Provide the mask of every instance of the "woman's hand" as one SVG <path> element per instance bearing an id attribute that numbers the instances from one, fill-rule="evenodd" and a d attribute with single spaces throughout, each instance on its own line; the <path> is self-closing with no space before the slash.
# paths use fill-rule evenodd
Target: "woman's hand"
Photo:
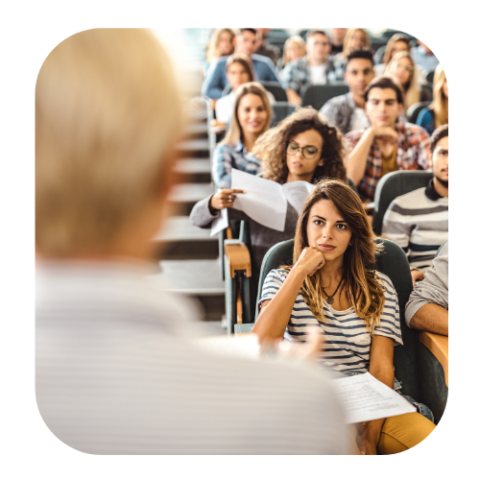
<path id="1" fill-rule="evenodd" d="M 235 189 L 223 189 L 211 197 L 210 204 L 209 203 L 210 208 L 215 210 L 219 210 L 232 207 L 236 198 L 235 194 L 242 193 L 247 193 L 243 190 Z"/>
<path id="2" fill-rule="evenodd" d="M 322 268 L 325 263 L 325 258 L 322 252 L 315 247 L 305 247 L 296 263 L 294 268 L 302 271 L 307 275 L 311 276 L 315 274 L 316 271 Z"/>

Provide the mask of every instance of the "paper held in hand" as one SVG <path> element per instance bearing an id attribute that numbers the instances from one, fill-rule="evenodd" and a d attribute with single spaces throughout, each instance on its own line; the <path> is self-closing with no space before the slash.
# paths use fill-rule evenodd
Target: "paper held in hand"
<path id="1" fill-rule="evenodd" d="M 278 231 L 284 231 L 288 201 L 300 214 L 305 199 L 313 187 L 310 183 L 302 181 L 292 182 L 281 185 L 279 183 L 249 174 L 232 168 L 232 189 L 242 189 L 248 193 L 237 195 L 234 205 L 235 209 L 243 211 L 251 218 L 255 221 L 265 226 Z"/>

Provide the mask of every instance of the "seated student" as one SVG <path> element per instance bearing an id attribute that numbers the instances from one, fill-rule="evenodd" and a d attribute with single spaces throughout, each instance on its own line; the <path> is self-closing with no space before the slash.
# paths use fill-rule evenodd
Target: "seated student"
<path id="1" fill-rule="evenodd" d="M 257 39 L 257 34 L 256 29 L 240 29 L 240 33 L 234 38 L 235 48 L 235 53 L 241 53 L 247 55 L 251 60 L 256 81 L 268 81 L 279 82 L 274 65 L 269 58 L 259 55 L 254 54 L 255 47 Z M 228 84 L 226 73 L 226 63 L 229 57 L 222 57 L 217 62 L 215 66 L 209 70 L 203 83 L 201 93 L 211 99 L 217 99 L 221 97 L 225 88 Z"/>
<path id="2" fill-rule="evenodd" d="M 91 454 L 347 454 L 347 432 L 334 390 L 322 372 L 283 362 L 278 364 L 212 355 L 194 346 L 189 338 L 201 327 L 197 311 L 186 297 L 165 292 L 147 275 L 157 270 L 151 240 L 168 214 L 168 196 L 173 186 L 175 159 L 172 155 L 180 127 L 182 103 L 169 58 L 152 33 L 142 29 L 92 29 L 71 36 L 54 48 L 41 67 L 36 86 L 36 246 L 38 254 L 36 294 L 36 395 L 39 412 L 51 432 L 70 447 Z"/>
<path id="3" fill-rule="evenodd" d="M 258 141 L 251 152 L 262 161 L 262 177 L 282 184 L 301 180 L 314 183 L 323 177 L 337 178 L 347 183 L 343 160 L 343 149 L 341 140 L 336 129 L 327 125 L 319 119 L 317 111 L 310 107 L 298 110 L 286 118 L 275 127 L 266 132 Z M 247 220 L 250 226 L 252 270 L 253 286 L 258 285 L 259 272 L 263 258 L 268 249 L 278 242 L 292 238 L 298 217 L 298 213 L 291 204 L 287 204 L 287 214 L 284 231 L 280 232 L 262 225 L 248 217 L 244 212 L 235 210 L 234 205 L 237 194 L 243 194 L 241 190 L 225 189 L 197 203 L 192 210 L 190 217 L 192 224 L 202 228 L 210 228 L 212 223 L 219 215 L 221 209 L 229 208 L 229 220 Z"/>
<path id="4" fill-rule="evenodd" d="M 415 65 L 413 60 L 409 53 L 405 52 L 399 52 L 394 56 L 385 69 L 385 74 L 395 77 L 402 87 L 404 91 L 404 107 L 406 112 L 410 106 L 422 101 L 428 101 L 432 99 L 431 93 L 429 89 L 422 89 L 417 80 L 417 75 Z"/>
<path id="5" fill-rule="evenodd" d="M 281 70 L 287 65 L 291 62 L 300 59 L 306 55 L 306 51 L 305 42 L 302 37 L 298 35 L 295 35 L 288 38 L 284 44 L 283 55 L 279 60 L 277 64 L 277 67 L 280 72 L 279 76 L 281 79 L 282 75 Z"/>
<path id="6" fill-rule="evenodd" d="M 430 140 L 433 166 L 433 177 L 426 188 L 421 188 L 400 196 L 393 200 L 386 212 L 383 221 L 382 236 L 395 242 L 405 250 L 410 264 L 414 287 L 417 281 L 423 280 L 426 271 L 430 267 L 439 247 L 448 240 L 448 124 L 436 129 Z"/>
<path id="7" fill-rule="evenodd" d="M 322 30 L 309 30 L 306 37 L 306 56 L 291 62 L 282 70 L 281 75 L 282 86 L 286 89 L 289 102 L 297 105 L 301 105 L 301 93 L 302 87 L 309 84 L 322 85 L 333 82 L 337 80 L 333 63 L 329 55 L 330 49 L 329 39 L 326 33 Z"/>
<path id="8" fill-rule="evenodd" d="M 344 40 L 344 44 L 343 51 L 335 55 L 333 58 L 335 70 L 335 77 L 337 81 L 343 81 L 346 67 L 347 57 L 352 51 L 364 48 L 370 49 L 371 44 L 370 37 L 364 29 L 358 28 L 353 28 L 347 30 Z"/>
<path id="9" fill-rule="evenodd" d="M 267 36 L 270 29 L 268 28 L 257 28 L 257 41 L 255 47 L 255 54 L 263 56 L 270 58 L 274 65 L 276 65 L 280 57 L 280 50 L 277 46 L 269 44 Z"/>
<path id="10" fill-rule="evenodd" d="M 438 256 L 434 258 L 432 266 L 425 274 L 425 278 L 417 284 L 411 294 L 405 310 L 405 319 L 408 327 L 420 330 L 448 336 L 448 309 L 449 305 L 448 296 L 448 241 L 438 253 Z"/>
<path id="11" fill-rule="evenodd" d="M 204 75 L 208 72 L 209 68 L 213 66 L 221 57 L 233 54 L 234 50 L 234 39 L 237 34 L 235 30 L 228 28 L 223 28 L 219 29 L 215 29 L 207 46 L 206 59 L 203 71 Z"/>
<path id="12" fill-rule="evenodd" d="M 267 93 L 263 86 L 256 82 L 250 82 L 242 85 L 236 90 L 232 117 L 225 139 L 216 146 L 213 156 L 212 173 L 213 180 L 218 188 L 229 188 L 231 184 L 231 169 L 234 168 L 252 174 L 260 173 L 261 167 L 260 160 L 251 153 L 256 140 L 269 128 L 271 119 L 271 108 Z"/>
<path id="13" fill-rule="evenodd" d="M 369 127 L 370 123 L 364 111 L 365 102 L 364 95 L 366 87 L 374 77 L 373 64 L 373 51 L 365 49 L 353 50 L 347 57 L 345 75 L 345 81 L 349 87 L 349 93 L 335 97 L 327 101 L 320 111 L 328 120 L 330 124 L 336 126 L 344 135 L 352 130 L 359 130 Z"/>
<path id="14" fill-rule="evenodd" d="M 375 75 L 377 76 L 385 74 L 386 67 L 392 59 L 397 53 L 404 52 L 410 53 L 410 40 L 407 36 L 397 33 L 392 36 L 387 43 L 385 49 L 384 54 L 382 59 L 382 63 L 374 66 Z M 427 82 L 426 78 L 423 72 L 423 68 L 419 65 L 415 65 L 417 81 L 421 84 L 426 84 Z"/>
<path id="15" fill-rule="evenodd" d="M 320 360 L 335 371 L 349 375 L 368 372 L 389 387 L 394 389 L 394 346 L 402 344 L 398 298 L 394 286 L 387 275 L 373 270 L 368 265 L 374 265 L 375 253 L 382 249 L 373 242 L 374 234 L 359 198 L 348 186 L 336 180 L 326 180 L 318 183 L 307 198 L 299 218 L 295 235 L 293 265 L 285 265 L 269 273 L 265 280 L 259 305 L 260 313 L 252 331 L 262 339 L 285 339 L 295 342 L 302 342 L 307 331 L 314 329 L 324 334 L 325 344 Z M 431 412 L 425 405 L 417 404 L 419 409 L 430 419 L 416 412 L 368 422 L 357 438 L 359 451 L 368 454 L 393 454 L 415 446 L 434 430 Z"/>
<path id="16" fill-rule="evenodd" d="M 418 39 L 417 38 L 418 46 L 411 48 L 411 54 L 414 60 L 415 64 L 423 68 L 425 72 L 434 71 L 437 66 L 439 62 L 435 55 L 434 55 L 432 51 L 425 43 Z"/>
<path id="17" fill-rule="evenodd" d="M 433 85 L 433 100 L 431 104 L 420 111 L 415 124 L 422 126 L 431 135 L 435 129 L 443 125 L 448 124 L 448 85 L 442 65 L 438 64 L 434 74 Z"/>
<path id="18" fill-rule="evenodd" d="M 226 68 L 226 73 L 229 84 L 233 90 L 230 93 L 218 99 L 215 105 L 216 126 L 229 124 L 233 114 L 237 89 L 242 85 L 249 82 L 253 82 L 253 74 L 249 57 L 242 54 L 236 54 L 228 57 Z M 275 99 L 272 93 L 266 90 L 266 92 L 270 105 L 275 104 Z"/>
<path id="19" fill-rule="evenodd" d="M 347 32 L 347 28 L 330 28 L 330 33 L 331 55 L 335 55 L 343 52 L 344 44 L 344 40 Z"/>
<path id="20" fill-rule="evenodd" d="M 414 170 L 430 168 L 430 155 L 429 138 L 427 132 L 420 127 L 409 123 L 396 122 L 403 109 L 403 93 L 402 89 L 396 80 L 388 76 L 380 76 L 371 81 L 365 91 L 365 111 L 372 126 L 360 131 L 352 131 L 345 135 L 344 140 L 347 150 L 346 167 L 348 177 L 353 180 L 361 197 L 367 202 L 372 202 L 377 184 L 380 178 L 387 173 L 398 170 Z"/>

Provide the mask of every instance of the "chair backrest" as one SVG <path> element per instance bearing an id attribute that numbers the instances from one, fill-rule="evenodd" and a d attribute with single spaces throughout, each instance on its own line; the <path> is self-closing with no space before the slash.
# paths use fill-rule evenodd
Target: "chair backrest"
<path id="1" fill-rule="evenodd" d="M 428 71 L 425 76 L 426 76 L 427 83 L 428 82 L 433 85 L 433 81 L 435 72 L 435 70 L 430 70 L 432 71 Z"/>
<path id="2" fill-rule="evenodd" d="M 272 94 L 277 102 L 288 102 L 288 98 L 286 92 L 283 88 L 280 83 L 271 81 L 261 81 L 263 82 L 259 82 L 264 86 L 264 88 Z"/>
<path id="3" fill-rule="evenodd" d="M 424 84 L 422 85 L 421 86 L 421 101 L 427 101 L 431 102 L 433 99 L 433 94 L 432 85 L 430 84 Z"/>
<path id="4" fill-rule="evenodd" d="M 414 104 L 410 106 L 407 110 L 406 115 L 408 122 L 415 124 L 419 114 L 422 109 L 428 106 L 431 102 L 429 101 L 423 101 Z"/>
<path id="5" fill-rule="evenodd" d="M 399 196 L 410 192 L 419 188 L 426 187 L 432 177 L 432 171 L 396 171 L 383 176 L 378 183 L 375 191 L 374 204 L 373 229 L 376 235 L 381 235 L 383 220 L 386 211 L 392 201 Z"/>
<path id="6" fill-rule="evenodd" d="M 302 106 L 309 106 L 309 105 L 318 110 L 329 100 L 334 97 L 348 93 L 349 89 L 348 85 L 342 82 L 335 83 L 322 85 L 314 85 L 310 84 L 305 86 L 302 93 Z"/>
<path id="7" fill-rule="evenodd" d="M 399 303 L 401 328 L 404 345 L 396 347 L 394 351 L 395 377 L 402 382 L 402 393 L 410 395 L 415 398 L 419 398 L 419 384 L 417 364 L 418 331 L 408 328 L 404 318 L 405 306 L 413 289 L 412 281 L 409 264 L 406 256 L 402 249 L 392 241 L 378 238 L 374 241 L 383 245 L 383 251 L 376 256 L 375 269 L 387 275 L 391 280 L 397 292 Z M 257 300 L 257 305 L 261 295 L 262 285 L 268 273 L 283 264 L 293 264 L 293 251 L 294 239 L 275 244 L 266 254 L 263 261 L 260 273 Z M 255 321 L 258 315 L 258 310 L 256 308 Z"/>
<path id="8" fill-rule="evenodd" d="M 375 64 L 380 64 L 383 62 L 383 58 L 385 51 L 386 47 L 385 45 L 378 48 L 374 55 L 374 60 Z"/>
<path id="9" fill-rule="evenodd" d="M 276 103 L 272 105 L 272 112 L 271 127 L 275 126 L 288 116 L 295 111 L 297 105 L 292 104 L 287 101 L 276 102 Z"/>

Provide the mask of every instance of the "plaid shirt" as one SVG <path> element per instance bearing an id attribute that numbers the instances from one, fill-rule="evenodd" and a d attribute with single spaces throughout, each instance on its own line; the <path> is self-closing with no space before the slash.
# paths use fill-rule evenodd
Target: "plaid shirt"
<path id="1" fill-rule="evenodd" d="M 398 134 L 397 151 L 397 160 L 398 170 L 426 170 L 431 168 L 431 155 L 429 143 L 429 135 L 423 128 L 413 124 L 400 122 L 396 124 L 396 130 Z M 363 199 L 370 202 L 374 200 L 375 190 L 378 182 L 381 177 L 382 163 L 382 157 L 380 148 L 373 142 L 367 160 L 366 170 L 363 178 L 357 187 L 358 192 Z M 349 155 L 357 144 L 365 130 L 348 132 L 344 137 L 344 144 Z"/>
<path id="2" fill-rule="evenodd" d="M 284 89 L 291 89 L 300 95 L 303 86 L 311 83 L 310 69 L 306 55 L 305 56 L 295 61 L 293 61 L 287 64 L 280 74 L 281 83 Z M 337 79 L 335 68 L 331 57 L 326 62 L 326 73 L 327 84 L 332 82 L 343 81 L 343 75 L 341 79 Z"/>
<path id="3" fill-rule="evenodd" d="M 255 175 L 261 171 L 261 163 L 259 159 L 247 151 L 243 143 L 239 140 L 236 146 L 222 143 L 216 147 L 213 156 L 212 177 L 216 186 L 220 188 L 231 188 L 231 170 L 234 168 L 250 174 Z"/>

